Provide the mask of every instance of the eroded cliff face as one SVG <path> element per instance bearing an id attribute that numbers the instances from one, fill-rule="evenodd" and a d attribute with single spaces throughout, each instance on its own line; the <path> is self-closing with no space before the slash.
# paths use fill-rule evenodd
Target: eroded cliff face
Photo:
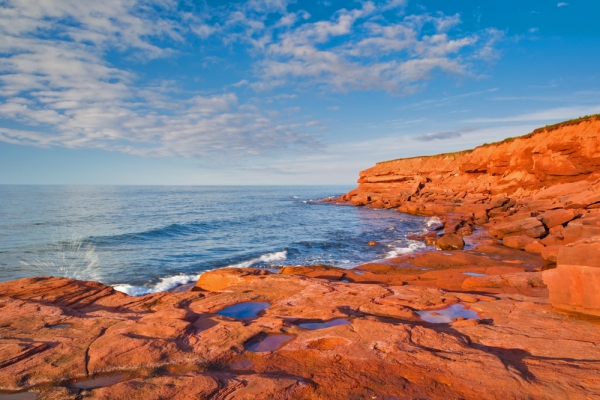
<path id="1" fill-rule="evenodd" d="M 502 194 L 518 199 L 533 196 L 542 189 L 560 184 L 584 181 L 595 184 L 600 177 L 600 116 L 595 116 L 572 123 L 565 123 L 537 130 L 528 135 L 494 144 L 481 146 L 469 151 L 425 157 L 408 158 L 382 162 L 360 173 L 359 187 L 342 198 L 356 205 L 370 204 L 376 207 L 395 208 L 407 202 L 426 202 L 483 203 L 495 195 Z"/>
<path id="2" fill-rule="evenodd" d="M 600 244 L 600 116 L 596 115 L 539 129 L 528 135 L 458 153 L 395 160 L 381 163 L 360 173 L 359 187 L 338 199 L 356 205 L 367 205 L 374 208 L 396 208 L 400 212 L 442 216 L 443 232 L 431 232 L 412 238 L 443 249 L 461 249 L 464 244 L 460 236 L 468 236 L 480 225 L 486 226 L 490 235 L 508 247 L 540 254 L 550 265 L 557 264 L 556 270 L 544 272 L 544 281 L 548 285 L 551 303 L 558 308 L 600 316 L 600 294 L 596 288 L 600 278 L 600 256 L 596 254 Z"/>

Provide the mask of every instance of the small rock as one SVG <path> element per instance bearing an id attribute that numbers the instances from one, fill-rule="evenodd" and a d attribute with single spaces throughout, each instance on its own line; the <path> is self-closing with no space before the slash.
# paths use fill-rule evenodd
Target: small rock
<path id="1" fill-rule="evenodd" d="M 522 235 L 516 235 L 514 236 L 508 236 L 503 239 L 504 246 L 515 249 L 519 249 L 523 250 L 528 245 L 536 240 L 528 236 Z"/>
<path id="2" fill-rule="evenodd" d="M 380 243 L 376 241 L 369 241 L 367 244 L 367 246 L 376 246 L 380 245 Z M 417 239 L 412 239 L 415 240 L 419 240 Z"/>
<path id="3" fill-rule="evenodd" d="M 436 245 L 436 249 L 441 250 L 462 250 L 465 245 L 463 238 L 458 235 L 454 234 L 446 234 L 437 241 Z"/>
<path id="4" fill-rule="evenodd" d="M 553 246 L 548 246 L 544 248 L 541 252 L 542 257 L 547 261 L 552 262 L 556 262 L 557 260 L 558 252 L 560 248 L 564 247 L 565 246 L 557 245 L 551 245 Z"/>
<path id="5" fill-rule="evenodd" d="M 540 255 L 542 251 L 546 246 L 539 241 L 538 240 L 534 240 L 534 241 L 525 246 L 524 250 L 528 252 L 536 253 Z"/>

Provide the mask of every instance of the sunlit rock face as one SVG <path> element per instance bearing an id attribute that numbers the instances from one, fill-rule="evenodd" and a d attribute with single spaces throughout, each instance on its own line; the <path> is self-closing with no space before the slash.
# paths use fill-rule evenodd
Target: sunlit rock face
<path id="1" fill-rule="evenodd" d="M 459 258 L 440 272 L 481 270 L 480 276 L 441 274 L 434 280 L 412 275 L 419 265 L 440 263 L 415 256 L 413 267 L 408 266 L 409 255 L 399 260 L 404 267 L 365 265 L 363 273 L 351 276 L 364 281 L 343 282 L 336 276 L 313 278 L 315 268 L 298 268 L 291 273 L 262 275 L 255 270 L 226 269 L 210 272 L 223 284 L 218 290 L 175 293 L 157 293 L 134 298 L 100 284 L 60 278 L 31 278 L 0 284 L 0 366 L 0 390 L 37 392 L 41 398 L 69 399 L 79 396 L 95 399 L 134 398 L 184 398 L 281 399 L 323 398 L 333 399 L 385 397 L 445 399 L 532 398 L 562 398 L 600 395 L 594 359 L 600 359 L 600 353 L 594 343 L 600 341 L 600 331 L 591 322 L 554 311 L 547 302 L 547 289 L 525 285 L 494 286 L 485 281 L 479 294 L 474 283 L 466 293 L 426 285 L 457 286 L 462 280 L 498 276 L 510 282 L 511 272 L 529 268 L 535 262 L 532 256 L 514 267 L 492 266 L 498 253 L 512 261 L 511 255 L 527 254 L 519 250 L 483 247 L 478 255 Z M 249 318 L 233 305 L 270 305 Z M 411 275 L 420 285 L 402 284 Z M 472 266 L 479 256 L 481 267 Z M 236 315 L 220 315 L 224 309 Z"/>
<path id="2" fill-rule="evenodd" d="M 549 299 L 553 306 L 561 309 L 600 316 L 600 237 L 567 246 L 563 247 L 559 250 L 557 260 L 557 268 L 543 272 L 543 278 L 545 283 L 548 287 L 550 295 Z"/>
<path id="3" fill-rule="evenodd" d="M 458 153 L 394 160 L 380 163 L 360 173 L 359 187 L 338 199 L 356 205 L 395 208 L 402 212 L 438 216 L 442 219 L 444 235 L 430 233 L 414 238 L 441 249 L 450 249 L 443 244 L 456 233 L 467 237 L 484 226 L 491 237 L 502 241 L 505 246 L 541 255 L 550 267 L 558 264 L 557 270 L 544 272 L 544 280 L 548 285 L 551 303 L 558 308 L 595 315 L 600 314 L 596 290 L 598 282 L 596 264 L 592 255 L 576 258 L 574 254 L 591 254 L 595 245 L 589 243 L 600 235 L 600 116 L 592 116 L 539 129 L 528 135 Z M 484 279 L 473 278 L 461 286 L 466 289 L 472 285 L 501 285 L 501 278 L 492 277 Z"/>

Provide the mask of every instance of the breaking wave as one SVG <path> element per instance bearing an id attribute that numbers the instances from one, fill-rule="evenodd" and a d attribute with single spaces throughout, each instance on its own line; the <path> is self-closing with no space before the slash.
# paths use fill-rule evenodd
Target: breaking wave
<path id="1" fill-rule="evenodd" d="M 426 246 L 423 242 L 414 241 L 407 246 L 409 247 L 393 247 L 393 245 L 388 245 L 388 247 L 392 247 L 392 250 L 388 251 L 385 256 L 385 258 L 392 258 L 402 254 L 404 254 L 416 251 L 425 248 Z"/>
<path id="2" fill-rule="evenodd" d="M 121 284 L 113 285 L 114 289 L 132 296 L 141 296 L 153 293 L 169 291 L 179 286 L 194 282 L 198 280 L 202 273 L 210 271 L 210 269 L 199 274 L 189 274 L 191 275 L 182 274 L 161 278 L 157 283 L 143 286 L 139 286 L 128 284 Z M 244 262 L 232 265 L 229 267 L 247 268 L 257 264 L 268 264 L 275 261 L 282 261 L 287 259 L 287 250 L 276 252 L 268 253 Z"/>
<path id="3" fill-rule="evenodd" d="M 160 281 L 153 285 L 149 286 L 137 286 L 129 284 L 112 285 L 114 289 L 132 296 L 140 296 L 152 293 L 163 292 L 169 291 L 179 286 L 197 281 L 201 275 L 187 275 L 181 274 L 179 275 L 161 278 Z"/>
<path id="4" fill-rule="evenodd" d="M 287 259 L 287 250 L 283 250 L 278 252 L 268 253 L 252 259 L 247 261 L 232 265 L 229 267 L 247 268 L 260 263 L 269 263 L 275 261 L 282 261 Z"/>

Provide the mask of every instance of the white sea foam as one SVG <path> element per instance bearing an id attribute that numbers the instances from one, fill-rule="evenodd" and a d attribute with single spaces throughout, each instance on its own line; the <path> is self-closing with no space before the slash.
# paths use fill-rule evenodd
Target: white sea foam
<path id="1" fill-rule="evenodd" d="M 152 293 L 163 292 L 168 291 L 178 286 L 197 281 L 201 275 L 179 275 L 161 278 L 160 281 L 152 286 L 136 286 L 129 284 L 121 284 L 112 286 L 114 289 L 132 296 L 140 296 Z"/>
<path id="2" fill-rule="evenodd" d="M 428 219 L 426 223 L 427 227 L 430 227 L 434 225 L 439 224 L 441 225 L 442 223 L 440 219 L 436 217 L 432 217 Z"/>
<path id="3" fill-rule="evenodd" d="M 120 284 L 112 286 L 114 289 L 132 296 L 140 296 L 152 293 L 165 292 L 182 285 L 197 281 L 201 274 L 189 275 L 180 274 L 178 275 L 161 278 L 160 281 L 153 285 L 149 286 L 137 286 L 129 284 Z M 231 267 L 246 268 L 261 262 L 268 262 L 285 260 L 287 257 L 287 250 L 276 252 L 268 253 L 248 261 L 229 266 Z M 204 271 L 201 273 L 208 272 L 209 271 Z"/>
<path id="4" fill-rule="evenodd" d="M 409 247 L 394 247 L 390 245 L 389 247 L 392 247 L 392 250 L 388 251 L 386 254 L 385 258 L 392 258 L 397 256 L 401 254 L 404 254 L 412 252 L 426 247 L 424 243 L 416 241 L 412 241 L 408 246 Z"/>
<path id="5" fill-rule="evenodd" d="M 260 262 L 264 262 L 266 263 L 274 261 L 281 261 L 287 259 L 287 251 L 283 250 L 278 252 L 268 253 L 256 258 L 243 262 L 237 264 L 231 265 L 231 267 L 244 268 L 250 267 Z"/>

